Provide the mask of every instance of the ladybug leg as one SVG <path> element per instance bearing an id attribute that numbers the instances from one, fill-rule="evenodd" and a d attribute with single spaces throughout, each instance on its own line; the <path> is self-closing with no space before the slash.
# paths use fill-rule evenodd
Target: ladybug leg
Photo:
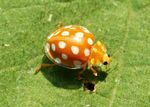
<path id="1" fill-rule="evenodd" d="M 78 76 L 78 80 L 81 80 L 82 79 L 82 75 L 86 68 L 86 66 L 84 67 L 83 68 L 79 73 Z"/>
<path id="2" fill-rule="evenodd" d="M 57 64 L 42 64 L 38 65 L 35 69 L 35 73 L 33 74 L 37 74 L 41 69 L 42 68 L 52 67 L 56 65 Z"/>
<path id="3" fill-rule="evenodd" d="M 90 68 L 94 76 L 97 76 L 97 71 L 92 67 Z"/>

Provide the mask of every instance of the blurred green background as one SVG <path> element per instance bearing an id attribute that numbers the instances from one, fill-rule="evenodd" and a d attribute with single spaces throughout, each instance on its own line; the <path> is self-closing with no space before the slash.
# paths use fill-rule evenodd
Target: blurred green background
<path id="1" fill-rule="evenodd" d="M 150 0 L 0 0 L 0 107 L 149 107 L 150 105 L 150 41 Z M 90 94 L 83 91 L 82 82 L 77 80 L 74 71 L 72 71 L 59 67 L 50 68 L 41 72 L 36 75 L 33 75 L 36 66 L 41 63 L 44 58 L 43 47 L 45 43 L 47 36 L 56 29 L 59 22 L 64 22 L 65 25 L 75 24 L 76 25 L 81 25 L 88 28 L 95 36 L 96 40 L 99 40 L 107 46 L 108 50 L 113 56 L 113 61 L 110 66 L 110 70 L 105 80 L 101 80 L 100 74 L 97 78 L 98 81 L 96 85 L 97 89 L 96 93 Z"/>

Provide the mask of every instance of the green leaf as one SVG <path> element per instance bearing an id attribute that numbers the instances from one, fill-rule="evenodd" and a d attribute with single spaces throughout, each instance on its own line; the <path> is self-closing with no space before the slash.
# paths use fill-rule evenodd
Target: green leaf
<path id="1" fill-rule="evenodd" d="M 150 39 L 150 13 L 150 0 L 108 0 L 35 0 L 0 0 L 0 107 L 149 107 L 150 103 L 150 47 L 149 43 Z M 46 69 L 42 69 L 40 73 L 34 76 L 35 67 L 41 63 L 47 61 L 44 56 L 43 49 L 47 36 L 56 29 L 59 22 L 64 22 L 65 25 L 73 24 L 85 26 L 95 35 L 96 41 L 99 40 L 105 44 L 112 55 L 112 62 L 109 67 L 111 69 L 106 73 L 99 73 L 98 77 L 95 77 L 97 92 L 92 94 L 83 91 L 83 85 L 82 81 L 78 81 L 76 78 L 78 70 L 70 70 L 59 67 L 55 67 Z M 87 70 L 84 74 L 85 79 L 92 75 Z"/>

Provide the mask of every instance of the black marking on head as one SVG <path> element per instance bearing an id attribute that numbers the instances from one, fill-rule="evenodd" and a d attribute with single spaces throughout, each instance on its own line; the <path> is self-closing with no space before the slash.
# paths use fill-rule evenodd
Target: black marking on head
<path id="1" fill-rule="evenodd" d="M 109 63 L 105 61 L 103 64 L 106 65 Z"/>

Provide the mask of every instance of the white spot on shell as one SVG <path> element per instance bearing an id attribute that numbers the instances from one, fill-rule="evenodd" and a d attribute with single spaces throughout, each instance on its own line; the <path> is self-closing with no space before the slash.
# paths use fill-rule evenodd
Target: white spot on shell
<path id="1" fill-rule="evenodd" d="M 77 32 L 76 34 L 75 32 L 75 37 L 80 38 L 82 38 L 84 34 L 81 32 Z"/>
<path id="2" fill-rule="evenodd" d="M 72 53 L 76 55 L 79 53 L 79 48 L 76 46 L 72 46 L 71 49 Z"/>
<path id="3" fill-rule="evenodd" d="M 64 33 L 63 31 L 61 35 L 64 36 L 68 36 L 69 34 L 69 32 L 68 31 L 64 31 Z"/>
<path id="4" fill-rule="evenodd" d="M 89 45 L 92 45 L 93 44 L 93 40 L 90 38 L 89 37 L 87 41 Z"/>
<path id="5" fill-rule="evenodd" d="M 79 60 L 74 60 L 73 63 L 75 67 L 81 67 L 81 63 L 82 64 Z"/>
<path id="6" fill-rule="evenodd" d="M 61 62 L 60 58 L 56 58 L 54 59 L 56 63 L 60 64 Z"/>
<path id="7" fill-rule="evenodd" d="M 59 48 L 64 49 L 66 47 L 66 43 L 62 41 L 61 40 L 58 44 Z"/>
<path id="8" fill-rule="evenodd" d="M 84 51 L 84 55 L 87 56 L 91 55 L 90 54 L 90 50 L 86 48 Z"/>
<path id="9" fill-rule="evenodd" d="M 66 60 L 68 59 L 68 56 L 67 55 L 63 53 L 62 56 L 63 59 Z"/>
<path id="10" fill-rule="evenodd" d="M 54 50 L 55 52 L 56 48 L 55 44 L 51 44 L 51 48 L 53 52 Z"/>
<path id="11" fill-rule="evenodd" d="M 74 40 L 78 42 L 81 42 L 81 38 L 73 37 Z"/>
<path id="12" fill-rule="evenodd" d="M 74 34 L 76 35 L 72 38 L 76 41 L 79 42 L 81 42 L 82 39 L 84 35 L 82 32 L 78 32 Z"/>

